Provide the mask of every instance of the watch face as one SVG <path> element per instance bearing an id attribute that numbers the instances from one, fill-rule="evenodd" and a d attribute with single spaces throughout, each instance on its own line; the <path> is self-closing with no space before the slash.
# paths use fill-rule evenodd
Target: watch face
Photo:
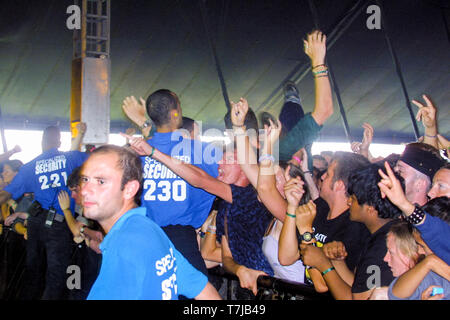
<path id="1" fill-rule="evenodd" d="M 304 241 L 308 242 L 312 240 L 312 234 L 309 232 L 305 232 L 302 236 Z"/>

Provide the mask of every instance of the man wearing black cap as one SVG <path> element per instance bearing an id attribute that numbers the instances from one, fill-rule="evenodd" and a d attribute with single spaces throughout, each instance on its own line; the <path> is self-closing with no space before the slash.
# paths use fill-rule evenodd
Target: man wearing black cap
<path id="1" fill-rule="evenodd" d="M 416 203 L 421 206 L 425 204 L 428 201 L 427 194 L 431 186 L 431 182 L 435 173 L 445 164 L 437 149 L 425 143 L 411 143 L 406 146 L 395 168 L 395 170 L 404 178 L 405 182 L 406 198 L 412 203 Z"/>

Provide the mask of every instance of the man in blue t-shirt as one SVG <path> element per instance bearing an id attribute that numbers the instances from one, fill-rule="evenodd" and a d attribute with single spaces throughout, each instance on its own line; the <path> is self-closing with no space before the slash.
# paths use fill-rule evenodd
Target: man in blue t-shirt
<path id="1" fill-rule="evenodd" d="M 88 300 L 177 300 L 179 295 L 199 299 L 221 299 L 214 287 L 208 282 L 207 277 L 193 267 L 177 250 L 159 226 L 146 216 L 146 208 L 137 206 L 142 186 L 142 168 L 141 161 L 131 150 L 111 145 L 107 145 L 96 149 L 82 167 L 80 184 L 84 215 L 88 218 L 99 222 L 106 234 L 100 246 L 103 255 L 100 272 L 88 296 Z"/>
<path id="2" fill-rule="evenodd" d="M 143 165 L 144 175 L 143 193 L 141 199 L 142 206 L 147 207 L 147 215 L 163 229 L 176 247 L 191 264 L 206 275 L 207 269 L 199 251 L 195 229 L 201 227 L 209 213 L 215 196 L 199 188 L 195 188 L 174 173 L 163 164 L 154 159 L 150 156 L 141 157 Z M 166 89 L 156 91 L 149 96 L 144 107 L 142 103 L 138 104 L 134 98 L 126 98 L 124 104 L 124 111 L 136 124 L 145 126 L 145 110 L 156 127 L 156 131 L 151 139 L 146 142 L 164 153 L 185 162 L 199 167 L 213 177 L 218 177 L 218 163 L 222 157 L 222 152 L 212 146 L 197 140 L 186 139 L 178 129 L 181 127 L 183 118 L 179 100 L 176 94 Z"/>
<path id="3" fill-rule="evenodd" d="M 66 294 L 67 267 L 70 265 L 73 246 L 71 233 L 64 219 L 64 215 L 59 205 L 57 194 L 62 190 L 69 191 L 66 185 L 68 177 L 72 171 L 83 163 L 87 156 L 86 154 L 78 151 L 62 152 L 57 149 L 61 146 L 59 127 L 51 126 L 44 130 L 42 142 L 43 153 L 23 166 L 10 184 L 0 192 L 0 204 L 5 203 L 9 198 L 17 199 L 27 192 L 33 192 L 35 201 L 27 223 L 27 252 L 26 261 L 28 280 L 24 298 L 35 299 L 40 297 L 41 281 L 45 278 L 45 288 L 41 299 L 64 299 Z"/>

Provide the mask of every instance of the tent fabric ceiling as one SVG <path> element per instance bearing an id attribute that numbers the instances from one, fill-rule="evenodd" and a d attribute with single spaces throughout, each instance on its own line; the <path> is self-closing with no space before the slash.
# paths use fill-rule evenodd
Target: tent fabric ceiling
<path id="1" fill-rule="evenodd" d="M 181 0 L 150 1 L 134 0 L 111 0 L 111 131 L 115 132 L 126 129 L 129 125 L 121 109 L 122 100 L 129 95 L 146 97 L 159 88 L 169 88 L 179 95 L 184 115 L 203 122 L 203 128 L 224 128 L 223 119 L 226 109 L 217 72 L 206 34 L 198 2 Z M 12 0 L 0 1 L 0 104 L 4 126 L 8 128 L 38 128 L 57 123 L 68 128 L 70 112 L 70 102 L 72 46 L 72 31 L 66 28 L 66 8 L 74 2 L 67 0 Z M 306 64 L 308 60 L 302 49 L 302 38 L 315 27 L 308 0 L 286 1 L 259 1 L 205 0 L 210 28 L 230 99 L 235 100 L 245 96 L 255 112 L 268 111 L 277 116 L 282 105 L 281 85 L 296 66 Z M 362 135 L 361 124 L 366 121 L 375 127 L 375 142 L 396 143 L 414 140 L 414 132 L 401 87 L 382 30 L 369 30 L 366 25 L 368 15 L 364 9 L 328 51 L 327 57 L 334 73 L 353 138 L 359 140 Z M 423 93 L 429 94 L 437 106 L 441 133 L 450 137 L 449 40 L 443 15 L 449 20 L 449 7 L 440 7 L 437 0 L 400 0 L 395 1 L 383 1 L 391 38 L 398 57 L 410 99 L 420 99 Z M 322 31 L 329 32 L 357 0 L 315 0 Z M 338 104 L 334 98 L 335 112 L 322 129 L 320 140 L 346 141 Z M 298 82 L 303 106 L 306 112 L 312 111 L 314 104 L 313 76 L 309 73 Z M 423 135 L 423 126 L 418 123 L 419 132 Z M 413 105 L 414 115 L 418 109 Z M 264 103 L 274 93 L 273 98 Z"/>

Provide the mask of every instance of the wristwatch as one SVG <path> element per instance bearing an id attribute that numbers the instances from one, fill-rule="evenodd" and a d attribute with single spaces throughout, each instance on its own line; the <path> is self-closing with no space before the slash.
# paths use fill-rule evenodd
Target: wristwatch
<path id="1" fill-rule="evenodd" d="M 300 235 L 302 239 L 302 241 L 309 242 L 313 239 L 314 235 L 314 234 L 310 232 L 306 232 Z"/>
<path id="2" fill-rule="evenodd" d="M 150 120 L 147 119 L 143 124 L 141 127 L 141 129 L 144 129 L 150 126 L 151 124 Z"/>

